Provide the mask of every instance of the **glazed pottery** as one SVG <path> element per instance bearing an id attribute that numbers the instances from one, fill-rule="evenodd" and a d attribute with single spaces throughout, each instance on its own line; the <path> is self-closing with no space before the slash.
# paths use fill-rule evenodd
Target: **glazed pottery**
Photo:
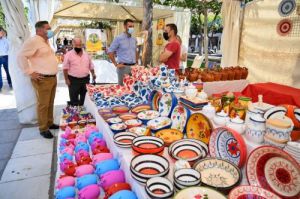
<path id="1" fill-rule="evenodd" d="M 74 186 L 75 184 L 75 178 L 72 176 L 66 176 L 57 180 L 57 184 L 56 188 L 59 189 L 61 189 L 68 186 Z"/>
<path id="2" fill-rule="evenodd" d="M 125 123 L 119 123 L 117 124 L 112 124 L 110 127 L 113 132 L 114 133 L 118 133 L 123 131 L 127 129 L 127 125 L 126 127 Z"/>
<path id="3" fill-rule="evenodd" d="M 76 177 L 80 177 L 85 175 L 94 173 L 94 169 L 92 165 L 83 165 L 76 167 L 76 171 L 75 173 Z"/>
<path id="4" fill-rule="evenodd" d="M 267 190 L 260 187 L 255 186 L 243 185 L 241 186 L 239 186 L 231 190 L 228 196 L 228 199 L 242 199 L 240 198 L 248 199 L 252 198 L 266 199 L 280 199 L 282 198 L 273 193 Z"/>
<path id="5" fill-rule="evenodd" d="M 98 174 L 96 175 L 100 176 L 109 171 L 116 170 L 118 170 L 120 167 L 120 165 L 117 159 L 110 159 L 106 160 L 99 162 L 95 165 L 95 174 Z"/>
<path id="6" fill-rule="evenodd" d="M 136 119 L 137 117 L 137 115 L 133 113 L 125 113 L 118 116 L 124 121 L 132 119 Z"/>
<path id="7" fill-rule="evenodd" d="M 186 108 L 181 105 L 177 105 L 173 110 L 172 115 L 171 113 L 172 124 L 171 128 L 173 129 L 177 129 L 179 131 L 184 132 L 185 130 L 186 125 L 188 118 L 189 120 L 190 114 L 191 114 L 189 109 Z"/>
<path id="8" fill-rule="evenodd" d="M 167 146 L 168 146 L 174 142 L 178 140 L 184 139 L 183 138 L 184 136 L 182 132 L 178 130 L 174 129 L 164 129 L 159 131 L 154 135 L 157 137 L 163 140 L 166 147 Z"/>
<path id="9" fill-rule="evenodd" d="M 114 137 L 114 143 L 118 146 L 122 148 L 130 148 L 132 144 L 132 140 L 137 137 L 137 134 L 129 132 L 120 132 L 122 133 L 115 134 Z"/>
<path id="10" fill-rule="evenodd" d="M 133 113 L 137 114 L 143 111 L 150 110 L 151 110 L 151 106 L 147 104 L 141 104 L 143 105 L 138 105 L 132 108 L 131 111 Z"/>
<path id="11" fill-rule="evenodd" d="M 112 170 L 114 171 L 110 171 L 104 174 L 100 177 L 100 186 L 105 190 L 109 188 L 111 186 L 116 183 L 120 183 L 125 182 L 125 175 L 123 171 L 121 170 Z"/>
<path id="12" fill-rule="evenodd" d="M 186 95 L 188 99 L 192 99 L 196 97 L 198 93 L 198 89 L 194 86 L 192 84 L 190 85 L 189 86 L 185 88 L 185 95 Z"/>
<path id="13" fill-rule="evenodd" d="M 122 123 L 122 119 L 119 117 L 112 117 L 114 118 L 110 118 L 106 120 L 109 125 L 120 123 Z"/>
<path id="14" fill-rule="evenodd" d="M 226 199 L 226 197 L 221 193 L 213 189 L 206 187 L 196 186 L 198 187 L 192 187 L 184 189 L 178 192 L 173 199 Z"/>
<path id="15" fill-rule="evenodd" d="M 214 130 L 211 135 L 209 143 L 209 149 L 211 157 L 215 157 L 227 160 L 233 163 L 241 168 L 244 164 L 246 162 L 247 154 L 247 147 L 242 136 L 239 133 L 232 129 L 224 127 L 221 127 Z"/>
<path id="16" fill-rule="evenodd" d="M 171 119 L 167 117 L 158 117 L 158 118 L 151 120 L 147 123 L 147 125 L 152 131 L 153 132 L 155 133 L 159 131 L 160 130 L 170 128 L 172 123 Z"/>
<path id="17" fill-rule="evenodd" d="M 130 109 L 126 106 L 122 106 L 124 105 L 120 106 L 116 106 L 112 108 L 112 112 L 116 114 L 120 114 L 127 113 L 129 110 Z"/>
<path id="18" fill-rule="evenodd" d="M 131 161 L 130 168 L 132 176 L 135 179 L 139 182 L 143 184 L 149 179 L 155 177 L 162 177 L 167 175 L 169 171 L 169 161 L 163 157 L 161 156 L 156 155 L 152 155 L 146 154 L 148 155 L 141 155 L 134 157 Z"/>
<path id="19" fill-rule="evenodd" d="M 172 197 L 174 193 L 174 189 L 173 185 L 167 178 L 161 177 L 154 177 L 146 181 L 145 189 L 148 195 L 153 199 L 164 199 Z"/>
<path id="20" fill-rule="evenodd" d="M 211 120 L 215 117 L 216 111 L 215 107 L 210 104 L 212 103 L 209 103 L 203 107 L 202 111 L 205 116 Z"/>
<path id="21" fill-rule="evenodd" d="M 127 190 L 122 190 L 118 192 L 117 192 L 110 197 L 108 198 L 111 199 L 138 199 L 134 192 Z"/>
<path id="22" fill-rule="evenodd" d="M 100 162 L 105 161 L 103 160 L 113 159 L 113 155 L 110 153 L 100 153 L 95 155 L 92 157 L 93 166 L 94 165 L 95 165 Z"/>
<path id="23" fill-rule="evenodd" d="M 250 117 L 257 115 L 263 116 L 262 115 L 265 113 L 262 111 L 258 110 L 251 107 L 246 111 L 245 123 L 247 127 L 250 122 Z"/>
<path id="24" fill-rule="evenodd" d="M 222 110 L 221 112 L 217 113 L 213 119 L 214 123 L 219 126 L 225 126 L 227 122 L 228 122 L 230 118 L 229 118 L 227 113 L 226 113 Z"/>
<path id="25" fill-rule="evenodd" d="M 200 172 L 201 176 L 201 183 L 202 183 L 207 186 L 212 187 L 218 190 L 221 190 L 225 192 L 231 189 L 239 184 L 242 178 L 242 175 L 240 170 L 237 166 L 230 162 L 229 161 L 215 158 L 205 158 L 207 159 L 200 160 L 192 167 L 199 172 Z"/>
<path id="26" fill-rule="evenodd" d="M 244 134 L 246 129 L 246 126 L 243 120 L 241 120 L 239 116 L 237 116 L 234 118 L 229 120 L 226 124 L 227 127 L 232 129 L 239 133 L 240 134 Z"/>
<path id="27" fill-rule="evenodd" d="M 159 102 L 159 109 L 160 116 L 165 117 L 169 117 L 171 114 L 174 108 L 177 104 L 178 103 L 177 99 L 174 94 L 170 93 L 167 93 L 163 94 Z"/>
<path id="28" fill-rule="evenodd" d="M 151 135 L 151 132 L 149 128 L 143 126 L 141 127 L 134 127 L 129 129 L 128 131 L 137 135 L 138 136 L 146 136 Z"/>
<path id="29" fill-rule="evenodd" d="M 206 144 L 198 140 L 190 139 L 181 139 L 171 144 L 168 150 L 170 156 L 176 160 L 178 160 L 182 159 L 187 161 L 190 163 L 192 163 L 202 158 L 204 158 L 207 156 L 208 152 L 208 148 Z"/>
<path id="30" fill-rule="evenodd" d="M 201 182 L 201 174 L 197 171 L 193 169 L 178 169 L 180 170 L 176 170 L 174 174 L 174 184 L 176 189 L 179 190 L 183 189 L 188 187 L 199 186 Z"/>
<path id="31" fill-rule="evenodd" d="M 177 160 L 174 165 L 174 172 L 180 169 L 187 169 L 191 168 L 191 167 L 188 161 L 181 159 L 179 160 Z"/>
<path id="32" fill-rule="evenodd" d="M 246 132 L 246 136 L 247 140 L 248 140 L 255 143 L 261 143 L 264 141 L 264 137 L 266 129 L 265 120 L 261 115 L 257 114 L 254 114 L 256 115 L 250 117 L 250 120 L 248 124 L 247 125 Z"/>
<path id="33" fill-rule="evenodd" d="M 238 103 L 243 107 L 247 108 L 248 107 L 248 103 L 251 102 L 252 98 L 247 97 L 243 96 L 242 96 L 238 98 Z"/>
<path id="34" fill-rule="evenodd" d="M 132 142 L 132 150 L 134 155 L 145 154 L 158 154 L 162 155 L 162 154 L 164 150 L 164 141 L 161 139 L 156 137 L 148 136 L 138 136 L 140 137 L 136 137 Z"/>
<path id="35" fill-rule="evenodd" d="M 100 195 L 100 189 L 98 185 L 94 184 L 87 186 L 82 189 L 78 192 L 78 199 L 86 199 L 88 198 L 93 199 L 97 199 Z"/>
<path id="36" fill-rule="evenodd" d="M 246 167 L 246 172 L 248 181 L 250 185 L 257 186 L 264 188 L 270 191 L 275 193 L 283 198 L 288 198 L 292 199 L 300 197 L 300 183 L 299 181 L 300 169 L 299 165 L 295 159 L 291 157 L 288 153 L 276 147 L 270 146 L 262 146 L 253 150 L 249 155 Z M 272 159 L 276 157 L 280 157 L 275 159 Z"/>
<path id="37" fill-rule="evenodd" d="M 147 122 L 160 116 L 159 112 L 158 111 L 150 110 L 146 110 L 148 111 L 143 111 L 139 113 L 137 117 L 139 118 L 137 119 L 140 119 L 143 123 L 144 124 L 145 124 L 146 126 Z"/>
<path id="38" fill-rule="evenodd" d="M 65 187 L 61 189 L 56 192 L 55 197 L 57 199 L 73 198 L 74 198 L 76 194 L 76 192 L 75 187 L 71 186 L 66 186 L 68 187 Z"/>
<path id="39" fill-rule="evenodd" d="M 200 113 L 193 113 L 188 120 L 186 130 L 187 138 L 196 139 L 201 141 L 205 143 L 206 144 L 210 143 L 209 142 L 210 135 L 212 130 L 212 126 L 209 119 L 204 115 Z"/>
<path id="40" fill-rule="evenodd" d="M 208 96 L 203 90 L 199 93 L 197 94 L 199 95 L 197 95 L 199 99 L 203 101 L 207 100 Z"/>
<path id="41" fill-rule="evenodd" d="M 104 198 L 105 199 L 107 199 L 114 194 L 120 191 L 125 190 L 131 191 L 131 187 L 130 184 L 126 183 L 115 183 L 106 190 L 105 189 L 106 194 Z"/>
<path id="42" fill-rule="evenodd" d="M 200 98 L 189 99 L 185 96 L 182 96 L 180 99 L 181 104 L 182 104 L 188 107 L 189 109 L 194 110 L 202 110 L 203 107 L 208 104 L 208 102 L 206 99 L 205 101 L 198 99 Z"/>
<path id="43" fill-rule="evenodd" d="M 149 98 L 150 102 L 151 108 L 156 111 L 158 111 L 159 105 L 159 101 L 162 95 L 162 93 L 156 90 L 153 90 L 151 94 L 150 95 L 150 100 Z"/>
<path id="44" fill-rule="evenodd" d="M 89 185 L 96 184 L 97 184 L 98 179 L 97 175 L 93 174 L 88 174 L 76 179 L 76 185 L 79 190 L 80 190 Z"/>
<path id="45" fill-rule="evenodd" d="M 75 153 L 76 153 L 80 150 L 84 150 L 88 152 L 89 152 L 89 145 L 86 143 L 80 142 L 82 143 L 78 143 L 75 147 Z"/>
<path id="46" fill-rule="evenodd" d="M 267 121 L 267 119 L 276 118 L 283 118 L 281 117 L 285 116 L 286 112 L 287 112 L 286 108 L 285 108 L 281 106 L 279 106 L 271 108 L 264 113 L 264 117 Z"/>
<path id="47" fill-rule="evenodd" d="M 127 127 L 127 128 L 131 128 L 141 126 L 142 125 L 142 121 L 137 119 L 130 119 L 132 120 L 128 120 L 124 122 Z"/>

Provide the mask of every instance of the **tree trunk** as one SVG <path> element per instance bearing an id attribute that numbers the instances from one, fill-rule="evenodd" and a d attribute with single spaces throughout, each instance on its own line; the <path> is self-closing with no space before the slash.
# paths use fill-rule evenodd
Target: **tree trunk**
<path id="1" fill-rule="evenodd" d="M 152 38 L 152 28 L 153 10 L 153 1 L 151 0 L 143 0 L 143 17 L 142 30 L 148 32 L 147 40 L 145 42 L 144 48 L 143 50 L 142 63 L 145 67 L 146 66 L 152 63 L 152 45 L 153 47 Z"/>
<path id="2" fill-rule="evenodd" d="M 208 23 L 207 25 L 208 19 L 208 13 L 207 8 L 204 12 L 204 43 L 205 59 L 205 68 L 208 68 Z"/>

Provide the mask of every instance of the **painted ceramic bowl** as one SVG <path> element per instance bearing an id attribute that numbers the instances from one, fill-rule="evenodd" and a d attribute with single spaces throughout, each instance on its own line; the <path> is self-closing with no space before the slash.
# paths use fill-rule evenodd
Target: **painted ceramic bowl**
<path id="1" fill-rule="evenodd" d="M 106 113 L 108 114 L 103 114 L 102 117 L 104 120 L 108 120 L 106 119 L 117 117 L 118 115 L 114 113 Z"/>
<path id="2" fill-rule="evenodd" d="M 145 127 L 141 126 L 143 127 L 134 127 L 129 129 L 128 131 L 135 134 L 139 136 L 147 136 L 151 135 L 151 132 L 149 128 Z"/>
<path id="3" fill-rule="evenodd" d="M 175 171 L 174 176 L 174 183 L 175 187 L 177 190 L 181 190 L 188 187 L 199 186 L 201 182 L 201 174 L 197 171 L 193 169 L 188 169 L 188 168 L 186 169 L 180 169 Z"/>
<path id="4" fill-rule="evenodd" d="M 242 199 L 240 198 L 248 199 L 253 198 L 266 199 L 280 199 L 282 198 L 273 193 L 267 190 L 260 187 L 252 186 L 239 186 L 230 191 L 230 192 L 228 196 L 228 199 Z"/>
<path id="5" fill-rule="evenodd" d="M 159 105 L 159 101 L 162 95 L 162 93 L 156 90 L 153 90 L 151 94 L 150 95 L 150 104 L 152 109 L 156 111 L 158 111 Z"/>
<path id="6" fill-rule="evenodd" d="M 132 144 L 132 140 L 137 137 L 137 134 L 129 132 L 121 132 L 114 135 L 114 143 L 118 146 L 122 148 L 130 148 Z"/>
<path id="7" fill-rule="evenodd" d="M 148 179 L 155 177 L 162 177 L 167 175 L 169 171 L 169 161 L 165 158 L 161 156 L 148 154 L 146 155 L 141 155 L 134 157 L 131 161 L 130 168 L 132 176 L 134 179 L 143 184 L 145 184 Z"/>
<path id="8" fill-rule="evenodd" d="M 121 114 L 129 112 L 129 108 L 126 106 L 122 105 L 120 106 L 116 106 L 112 108 L 112 112 L 116 114 Z"/>
<path id="9" fill-rule="evenodd" d="M 171 144 L 168 150 L 169 154 L 172 158 L 176 160 L 180 160 L 182 159 L 188 161 L 189 163 L 193 163 L 198 160 L 206 157 L 208 153 L 208 148 L 206 144 L 198 140 L 190 139 L 181 139 Z"/>
<path id="10" fill-rule="evenodd" d="M 127 127 L 127 128 L 131 128 L 141 126 L 142 125 L 142 121 L 137 119 L 130 119 L 132 120 L 128 120 L 124 122 Z"/>
<path id="11" fill-rule="evenodd" d="M 153 119 L 158 118 L 160 116 L 158 111 L 150 110 L 146 110 L 148 111 L 144 111 L 140 112 L 137 116 L 139 120 L 140 119 L 143 123 L 144 124 L 146 125 L 148 121 L 152 120 Z"/>
<path id="12" fill-rule="evenodd" d="M 124 121 L 134 119 L 138 118 L 137 117 L 137 115 L 133 113 L 123 113 L 125 114 L 120 114 L 119 117 Z"/>
<path id="13" fill-rule="evenodd" d="M 237 166 L 230 162 L 229 161 L 215 158 L 207 158 L 197 162 L 193 167 L 196 170 L 201 173 L 201 183 L 205 185 L 216 189 L 222 191 L 226 192 L 237 186 L 240 182 L 242 178 L 242 174 L 240 170 Z"/>
<path id="14" fill-rule="evenodd" d="M 206 187 L 201 187 L 196 186 L 198 187 L 193 187 L 184 189 L 178 192 L 173 199 L 226 199 L 226 197 L 221 193 L 213 189 Z"/>
<path id="15" fill-rule="evenodd" d="M 162 154 L 164 150 L 164 141 L 161 139 L 156 137 L 148 136 L 138 136 L 140 137 L 136 137 L 132 142 L 132 150 L 134 155 L 145 154 L 157 154 L 162 155 Z"/>
<path id="16" fill-rule="evenodd" d="M 287 143 L 289 141 L 291 132 L 292 131 L 294 126 L 292 120 L 289 118 L 285 116 L 284 116 L 280 118 L 268 119 L 266 122 L 266 129 L 265 138 L 274 142 L 282 145 Z"/>
<path id="17" fill-rule="evenodd" d="M 127 129 L 127 125 L 126 127 L 125 123 L 116 123 L 118 124 L 113 124 L 110 126 L 111 130 L 115 133 L 118 133 L 123 131 Z"/>
<path id="18" fill-rule="evenodd" d="M 158 117 L 158 118 L 151 120 L 147 123 L 147 125 L 152 131 L 153 132 L 155 133 L 159 131 L 160 130 L 170 128 L 170 127 L 172 123 L 171 119 L 167 117 Z"/>
<path id="19" fill-rule="evenodd" d="M 159 138 L 160 138 L 164 141 L 165 145 L 166 146 L 170 146 L 173 142 L 183 139 L 184 136 L 182 132 L 178 130 L 174 129 L 164 129 L 159 131 L 154 135 Z"/>
<path id="20" fill-rule="evenodd" d="M 101 108 L 103 109 L 99 109 L 98 112 L 100 115 L 111 113 L 111 109 L 109 108 Z"/>
<path id="21" fill-rule="evenodd" d="M 106 120 L 109 125 L 120 123 L 122 123 L 122 119 L 118 117 L 112 117 L 114 118 L 110 118 Z"/>
<path id="22" fill-rule="evenodd" d="M 96 119 L 88 119 L 87 122 L 87 124 L 92 125 L 96 125 Z"/>
<path id="23" fill-rule="evenodd" d="M 141 104 L 143 105 L 138 105 L 132 108 L 131 111 L 133 113 L 137 114 L 143 111 L 150 110 L 151 110 L 151 106 L 147 104 Z"/>
<path id="24" fill-rule="evenodd" d="M 215 157 L 227 160 L 234 163 L 236 165 L 241 168 L 244 164 L 246 162 L 247 154 L 247 147 L 242 136 L 237 132 L 232 129 L 225 127 L 221 127 L 214 130 L 211 135 L 209 143 L 209 150 L 211 157 Z"/>
<path id="25" fill-rule="evenodd" d="M 145 188 L 148 195 L 153 199 L 164 199 L 172 197 L 174 193 L 174 188 L 172 183 L 167 178 L 161 177 L 155 177 L 150 179 L 146 182 L 146 186 Z"/>
<path id="26" fill-rule="evenodd" d="M 159 112 L 161 116 L 165 117 L 169 117 L 171 114 L 175 106 L 177 105 L 178 101 L 175 95 L 171 93 L 166 93 L 164 94 L 163 94 L 159 102 Z"/>

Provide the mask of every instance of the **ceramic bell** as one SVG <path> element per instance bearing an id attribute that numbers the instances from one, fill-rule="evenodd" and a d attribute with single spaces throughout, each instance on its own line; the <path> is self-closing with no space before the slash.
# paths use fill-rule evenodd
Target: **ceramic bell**
<path id="1" fill-rule="evenodd" d="M 198 94 L 198 98 L 202 100 L 203 101 L 207 100 L 208 96 L 203 90 L 199 93 Z"/>
<path id="2" fill-rule="evenodd" d="M 247 125 L 246 132 L 246 136 L 247 140 L 248 140 L 255 143 L 261 143 L 264 141 L 264 137 L 266 130 L 266 122 L 264 118 L 259 114 L 256 114 L 252 116 L 251 115 L 249 123 Z"/>
<path id="3" fill-rule="evenodd" d="M 222 110 L 221 112 L 217 113 L 213 119 L 214 123 L 219 126 L 225 126 L 228 121 L 229 121 L 229 117 L 227 113 L 226 113 Z"/>
<path id="4" fill-rule="evenodd" d="M 241 120 L 239 116 L 237 116 L 234 118 L 229 120 L 229 122 L 227 122 L 226 126 L 236 131 L 240 134 L 243 134 L 244 133 L 246 128 L 245 124 L 243 120 Z"/>
<path id="5" fill-rule="evenodd" d="M 216 113 L 215 107 L 210 104 L 212 103 L 208 103 L 207 105 L 203 107 L 202 111 L 204 115 L 208 117 L 209 119 L 213 119 Z"/>

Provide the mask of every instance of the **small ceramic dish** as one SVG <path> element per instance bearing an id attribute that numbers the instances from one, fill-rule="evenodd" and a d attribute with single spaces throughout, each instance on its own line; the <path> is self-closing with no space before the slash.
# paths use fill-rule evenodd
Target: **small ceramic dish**
<path id="1" fill-rule="evenodd" d="M 123 113 L 125 114 L 120 114 L 119 117 L 124 121 L 134 119 L 138 118 L 137 117 L 137 115 L 133 113 Z"/>
<path id="2" fill-rule="evenodd" d="M 174 192 L 174 188 L 172 183 L 167 178 L 161 177 L 155 177 L 148 180 L 147 180 L 146 184 L 145 189 L 148 195 L 153 199 L 163 199 L 170 198 L 173 196 Z"/>
<path id="3" fill-rule="evenodd" d="M 145 184 L 148 179 L 155 177 L 162 177 L 167 175 L 169 171 L 169 161 L 165 158 L 161 156 L 148 154 L 146 155 L 141 155 L 134 157 L 131 161 L 130 168 L 132 176 L 135 179 L 139 182 L 143 184 Z"/>
<path id="4" fill-rule="evenodd" d="M 126 124 L 127 128 L 129 128 L 138 127 L 142 125 L 142 121 L 137 119 L 130 119 L 132 120 L 128 120 L 124 122 Z"/>
<path id="5" fill-rule="evenodd" d="M 173 142 L 183 139 L 184 136 L 182 132 L 178 130 L 174 129 L 164 129 L 159 131 L 154 135 L 159 138 L 160 138 L 164 141 L 165 145 L 166 146 L 170 146 Z"/>
<path id="6" fill-rule="evenodd" d="M 125 123 L 116 123 L 118 124 L 113 124 L 110 126 L 111 130 L 115 133 L 119 133 L 127 129 L 127 125 L 126 127 Z"/>
<path id="7" fill-rule="evenodd" d="M 167 117 L 158 117 L 158 118 L 151 120 L 147 123 L 147 125 L 152 131 L 153 132 L 155 133 L 159 131 L 160 130 L 170 128 L 170 127 L 172 123 L 171 119 Z"/>
<path id="8" fill-rule="evenodd" d="M 252 198 L 266 199 L 281 199 L 280 197 L 273 193 L 267 190 L 260 187 L 254 186 L 248 186 L 242 185 L 244 186 L 239 186 L 231 190 L 228 196 L 228 199 L 239 199 L 243 198 L 248 199 Z"/>
<path id="9" fill-rule="evenodd" d="M 87 122 L 87 124 L 94 125 L 96 125 L 96 119 L 88 119 Z"/>
<path id="10" fill-rule="evenodd" d="M 99 109 L 98 112 L 100 115 L 107 114 L 112 112 L 110 108 L 101 108 L 103 109 Z"/>
<path id="11" fill-rule="evenodd" d="M 122 119 L 118 117 L 112 117 L 114 118 L 110 118 L 106 120 L 109 125 L 120 123 L 122 123 Z"/>
<path id="12" fill-rule="evenodd" d="M 129 112 L 129 108 L 127 106 L 121 105 L 120 106 L 116 106 L 112 108 L 112 112 L 116 114 L 121 114 Z"/>
<path id="13" fill-rule="evenodd" d="M 130 148 L 132 145 L 132 140 L 136 138 L 138 136 L 134 133 L 128 132 L 121 132 L 114 135 L 114 143 L 118 146 L 122 148 Z"/>
<path id="14" fill-rule="evenodd" d="M 151 135 L 151 132 L 149 128 L 141 126 L 142 127 L 135 127 L 131 128 L 128 130 L 129 132 L 134 133 L 139 136 L 147 136 Z"/>
<path id="15" fill-rule="evenodd" d="M 193 163 L 198 160 L 207 156 L 208 152 L 208 148 L 206 144 L 198 140 L 190 139 L 181 139 L 171 144 L 168 150 L 169 154 L 173 159 L 178 160 L 182 159 L 188 161 L 189 163 Z"/>
<path id="16" fill-rule="evenodd" d="M 226 160 L 224 160 L 216 158 L 213 158 L 209 157 L 211 158 L 206 158 L 202 160 L 200 160 L 192 167 L 196 170 L 201 173 L 201 183 L 205 185 L 213 188 L 223 192 L 227 192 L 238 185 L 241 181 L 242 177 L 242 174 L 239 168 L 234 164 Z"/>
<path id="17" fill-rule="evenodd" d="M 199 186 L 201 182 L 201 174 L 197 171 L 196 170 L 187 168 L 188 169 L 180 169 L 175 171 L 174 176 L 174 183 L 177 190 L 180 190 L 188 187 Z"/>
<path id="18" fill-rule="evenodd" d="M 132 108 L 131 111 L 133 113 L 137 114 L 143 111 L 150 110 L 151 110 L 151 106 L 147 104 L 141 104 L 143 105 L 138 105 Z"/>
<path id="19" fill-rule="evenodd" d="M 159 117 L 159 113 L 158 111 L 150 110 L 146 110 L 148 111 L 144 111 L 140 112 L 137 116 L 139 120 L 140 119 L 143 123 L 144 124 L 146 125 L 148 121 L 150 121 L 151 120 Z"/>
<path id="20" fill-rule="evenodd" d="M 103 114 L 102 117 L 104 120 L 108 120 L 106 119 L 117 117 L 118 115 L 114 113 L 106 113 L 108 114 Z"/>
<path id="21" fill-rule="evenodd" d="M 138 136 L 140 137 L 136 137 L 132 142 L 132 147 L 133 153 L 134 155 L 145 154 L 157 154 L 162 155 L 162 154 L 164 150 L 164 141 L 161 139 L 156 137 L 150 136 Z"/>

